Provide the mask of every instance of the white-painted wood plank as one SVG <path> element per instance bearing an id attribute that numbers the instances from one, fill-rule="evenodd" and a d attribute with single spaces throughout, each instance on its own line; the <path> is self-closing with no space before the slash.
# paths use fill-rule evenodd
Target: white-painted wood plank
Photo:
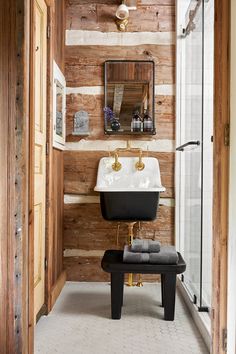
<path id="1" fill-rule="evenodd" d="M 100 202 L 100 197 L 98 196 L 90 196 L 71 194 L 65 194 L 64 197 L 64 204 L 91 204 L 91 203 L 95 204 L 99 204 Z M 163 205 L 169 207 L 174 207 L 175 205 L 175 200 L 172 198 L 160 198 L 160 205 Z"/>
<path id="2" fill-rule="evenodd" d="M 65 249 L 64 252 L 64 257 L 102 257 L 104 255 L 104 251 L 102 250 L 89 250 L 91 251 L 76 249 Z"/>
<path id="3" fill-rule="evenodd" d="M 67 87 L 66 89 L 66 93 L 67 95 L 74 94 L 95 95 L 100 95 L 104 94 L 104 86 L 83 86 L 79 87 Z M 167 85 L 155 85 L 155 95 L 163 95 L 168 96 L 168 95 L 172 96 L 175 95 L 175 85 L 169 84 L 165 84 Z"/>
<path id="4" fill-rule="evenodd" d="M 66 30 L 66 45 L 94 45 L 117 46 L 130 46 L 146 44 L 166 45 L 170 45 L 175 44 L 175 32 L 119 32 L 101 32 L 97 31 L 75 30 Z"/>
<path id="5" fill-rule="evenodd" d="M 67 142 L 65 145 L 65 150 L 68 151 L 113 151 L 117 148 L 122 147 L 126 147 L 126 141 L 120 140 L 113 141 L 101 140 L 88 140 L 82 139 L 77 142 Z M 140 148 L 145 151 L 147 150 L 155 152 L 175 152 L 175 140 L 162 140 L 143 141 L 139 141 L 131 140 L 130 142 L 132 147 Z"/>
<path id="6" fill-rule="evenodd" d="M 64 204 L 89 204 L 93 203 L 98 204 L 100 203 L 100 197 L 98 196 L 89 196 L 81 195 L 69 194 L 65 194 L 64 197 Z"/>

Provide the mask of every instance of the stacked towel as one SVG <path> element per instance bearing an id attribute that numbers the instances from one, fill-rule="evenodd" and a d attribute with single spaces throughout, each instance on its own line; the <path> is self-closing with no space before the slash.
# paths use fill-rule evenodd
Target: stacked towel
<path id="1" fill-rule="evenodd" d="M 131 246 L 125 246 L 124 251 L 123 257 L 123 261 L 126 263 L 141 263 L 162 264 L 177 264 L 178 262 L 178 255 L 176 251 L 174 246 L 164 246 L 160 247 L 160 251 L 158 252 L 144 253 L 146 252 L 132 252 L 131 250 Z"/>
<path id="2" fill-rule="evenodd" d="M 132 241 L 131 249 L 130 247 L 131 252 L 136 252 L 155 253 L 160 251 L 160 246 L 161 246 L 159 241 L 147 240 L 140 239 L 136 239 Z"/>

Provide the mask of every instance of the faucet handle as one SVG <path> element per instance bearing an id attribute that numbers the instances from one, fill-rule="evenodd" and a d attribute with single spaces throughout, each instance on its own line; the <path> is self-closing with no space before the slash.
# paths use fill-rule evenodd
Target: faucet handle
<path id="1" fill-rule="evenodd" d="M 138 171 L 142 171 L 145 167 L 145 165 L 142 160 L 142 150 L 140 150 L 139 155 L 139 160 L 135 165 L 135 166 Z"/>
<path id="2" fill-rule="evenodd" d="M 112 165 L 112 169 L 117 172 L 122 168 L 122 165 L 121 164 L 118 160 L 118 153 L 116 152 L 114 156 L 115 156 L 115 161 Z"/>

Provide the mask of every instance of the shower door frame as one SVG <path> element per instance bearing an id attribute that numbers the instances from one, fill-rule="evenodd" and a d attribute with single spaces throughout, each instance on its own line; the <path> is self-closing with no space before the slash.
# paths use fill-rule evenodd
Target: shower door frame
<path id="1" fill-rule="evenodd" d="M 229 184 L 229 148 L 227 139 L 229 130 L 229 104 L 230 92 L 229 88 L 230 80 L 230 62 L 229 57 L 230 37 L 229 33 L 230 29 L 230 0 L 215 0 L 214 31 L 214 119 L 213 164 L 213 232 L 212 241 L 213 245 L 212 254 L 212 297 L 211 320 L 211 351 L 215 354 L 221 354 L 226 353 L 227 349 L 227 283 L 228 241 L 228 212 L 229 192 L 228 188 Z M 176 115 L 180 114 L 179 92 L 180 88 L 178 85 L 180 72 L 176 69 L 176 80 L 177 84 L 176 91 Z M 179 169 L 177 156 L 176 173 L 176 186 L 178 186 L 178 176 Z M 179 220 L 179 212 L 178 204 L 176 204 L 176 220 Z M 177 52 L 177 67 L 178 69 L 180 59 L 178 49 Z M 176 130 L 180 129 L 177 119 Z M 176 146 L 180 145 L 177 137 L 176 142 Z M 176 196 L 178 199 L 178 187 L 176 189 Z M 178 248 L 178 239 L 176 238 Z"/>

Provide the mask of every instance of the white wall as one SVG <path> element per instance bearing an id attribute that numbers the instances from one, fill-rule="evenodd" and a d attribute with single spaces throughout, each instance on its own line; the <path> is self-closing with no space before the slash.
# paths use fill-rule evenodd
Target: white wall
<path id="1" fill-rule="evenodd" d="M 236 14 L 236 0 L 231 0 L 231 87 L 230 110 L 230 124 L 231 128 L 230 135 L 231 133 L 230 144 L 230 172 L 229 201 L 229 232 L 228 255 L 228 349 L 227 354 L 236 354 L 236 281 L 236 69 L 235 65 L 236 61 L 236 20 L 235 22 Z"/>

